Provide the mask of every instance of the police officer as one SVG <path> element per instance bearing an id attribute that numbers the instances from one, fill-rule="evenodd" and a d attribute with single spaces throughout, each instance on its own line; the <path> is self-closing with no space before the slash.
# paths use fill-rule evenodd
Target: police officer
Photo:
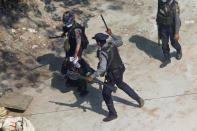
<path id="1" fill-rule="evenodd" d="M 101 48 L 101 50 L 99 54 L 99 65 L 97 71 L 95 71 L 92 75 L 88 77 L 88 82 L 94 81 L 93 80 L 93 79 L 101 75 L 105 72 L 106 72 L 105 77 L 105 83 L 106 83 L 112 86 L 116 85 L 132 98 L 138 102 L 139 103 L 139 107 L 142 107 L 144 104 L 144 100 L 138 96 L 132 88 L 124 82 L 123 81 L 123 74 L 125 70 L 125 68 L 118 51 L 117 47 L 121 46 L 123 43 L 121 39 L 112 33 L 110 29 L 108 29 L 107 32 L 112 38 L 112 40 L 107 42 L 106 40 L 107 40 L 109 36 L 105 34 L 99 33 L 94 36 L 93 39 L 95 39 L 97 43 Z M 114 107 L 113 101 L 111 95 L 112 91 L 111 89 L 104 86 L 102 92 L 103 98 L 108 108 L 109 112 L 108 116 L 102 120 L 105 122 L 110 121 L 117 118 L 117 113 Z"/>
<path id="2" fill-rule="evenodd" d="M 162 41 L 162 48 L 165 60 L 164 61 L 161 65 L 160 67 L 162 68 L 166 66 L 167 64 L 171 63 L 170 54 L 170 50 L 168 42 L 170 37 L 171 45 L 177 50 L 176 59 L 179 60 L 182 58 L 182 53 L 181 46 L 178 41 L 179 39 L 179 31 L 181 26 L 180 15 L 180 10 L 178 4 L 179 3 L 174 0 L 158 0 L 158 8 L 157 19 L 156 19 L 159 29 L 159 31 L 160 37 Z"/>
<path id="3" fill-rule="evenodd" d="M 74 56 L 77 59 L 82 56 L 82 53 L 83 49 L 81 45 L 82 43 L 82 26 L 75 21 L 75 17 L 74 14 L 69 11 L 68 11 L 63 14 L 63 24 L 64 22 L 62 37 L 67 37 L 68 42 L 67 40 L 65 44 L 66 57 L 70 57 Z"/>
<path id="4" fill-rule="evenodd" d="M 88 42 L 87 38 L 85 34 L 84 27 L 83 27 L 75 21 L 75 17 L 74 14 L 69 11 L 68 11 L 63 14 L 63 24 L 64 22 L 62 37 L 67 37 L 66 41 L 65 39 L 64 48 L 66 53 L 66 57 L 62 65 L 62 69 L 61 70 L 62 74 L 65 74 L 67 70 L 67 62 L 69 57 L 75 57 L 75 59 L 79 60 L 79 64 L 80 63 L 84 73 L 88 72 L 87 71 L 87 64 L 83 58 L 82 57 L 82 53 L 88 44 Z M 79 86 L 78 90 L 81 92 L 80 95 L 83 96 L 87 94 L 88 93 L 86 89 L 87 89 L 87 85 L 86 81 L 83 80 L 73 81 L 69 79 L 68 80 L 66 84 L 70 84 L 70 85 L 74 83 L 76 84 L 77 82 L 77 86 Z"/>

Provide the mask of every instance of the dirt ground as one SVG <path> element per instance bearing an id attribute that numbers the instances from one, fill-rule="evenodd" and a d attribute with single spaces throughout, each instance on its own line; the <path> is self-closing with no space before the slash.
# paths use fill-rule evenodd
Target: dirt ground
<path id="1" fill-rule="evenodd" d="M 129 131 L 133 130 L 138 131 L 197 131 L 197 126 L 195 123 L 197 120 L 196 102 L 197 98 L 197 44 L 195 39 L 197 34 L 197 4 L 196 0 L 187 1 L 179 0 L 181 11 L 181 16 L 182 26 L 180 32 L 180 41 L 183 51 L 183 57 L 180 62 L 175 59 L 175 51 L 171 46 L 172 63 L 163 69 L 159 68 L 163 58 L 161 46 L 157 44 L 157 27 L 155 22 L 155 18 L 157 9 L 157 0 L 150 1 L 136 0 L 101 0 L 79 1 L 65 1 L 35 0 L 39 4 L 33 8 L 34 10 L 29 12 L 27 16 L 16 18 L 15 22 L 8 25 L 9 17 L 1 16 L 0 47 L 0 84 L 1 88 L 10 88 L 14 91 L 30 95 L 34 97 L 33 101 L 27 111 L 21 114 L 11 114 L 14 115 L 21 115 L 30 119 L 37 131 L 77 131 L 81 130 L 92 131 Z M 118 119 L 105 124 L 102 120 L 107 114 L 107 108 L 103 100 L 101 92 L 98 85 L 94 84 L 89 86 L 89 93 L 87 97 L 80 98 L 75 88 L 69 88 L 65 87 L 63 76 L 59 72 L 64 55 L 62 47 L 64 40 L 62 39 L 49 40 L 48 35 L 57 35 L 61 33 L 61 15 L 66 10 L 71 10 L 75 12 L 78 21 L 87 27 L 86 32 L 91 44 L 85 52 L 84 57 L 94 69 L 97 65 L 95 41 L 91 39 L 94 34 L 105 31 L 105 27 L 100 17 L 101 12 L 105 18 L 108 25 L 114 33 L 122 37 L 124 44 L 119 50 L 126 67 L 126 71 L 124 75 L 124 80 L 135 89 L 138 94 L 145 99 L 145 106 L 141 109 L 136 107 L 136 102 L 130 98 L 123 92 L 119 89 L 113 96 L 116 109 L 118 113 Z M 38 66 L 42 66 L 39 68 L 34 68 Z"/>

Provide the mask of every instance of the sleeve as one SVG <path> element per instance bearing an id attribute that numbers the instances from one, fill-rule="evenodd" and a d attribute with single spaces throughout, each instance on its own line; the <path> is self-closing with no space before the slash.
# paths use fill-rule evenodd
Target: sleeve
<path id="1" fill-rule="evenodd" d="M 181 26 L 180 13 L 180 9 L 177 3 L 175 11 L 175 34 L 179 34 L 179 31 Z"/>
<path id="2" fill-rule="evenodd" d="M 75 30 L 76 42 L 76 43 L 81 45 L 81 36 L 82 30 L 80 28 L 76 28 Z"/>
<path id="3" fill-rule="evenodd" d="M 90 76 L 93 78 L 94 78 L 98 77 L 106 71 L 107 65 L 107 54 L 103 52 L 101 52 L 99 60 L 99 64 L 100 62 L 98 69 Z"/>
<path id="4" fill-rule="evenodd" d="M 119 47 L 123 45 L 123 41 L 122 41 L 121 37 L 117 36 L 113 34 L 111 34 L 112 39 L 111 43 L 117 47 Z"/>

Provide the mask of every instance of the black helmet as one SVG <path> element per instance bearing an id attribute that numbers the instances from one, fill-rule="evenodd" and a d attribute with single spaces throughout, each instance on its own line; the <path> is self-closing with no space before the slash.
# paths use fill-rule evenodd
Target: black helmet
<path id="1" fill-rule="evenodd" d="M 63 16 L 63 23 L 67 25 L 67 24 L 71 24 L 75 19 L 75 18 L 74 14 L 69 11 L 68 11 L 64 13 Z"/>

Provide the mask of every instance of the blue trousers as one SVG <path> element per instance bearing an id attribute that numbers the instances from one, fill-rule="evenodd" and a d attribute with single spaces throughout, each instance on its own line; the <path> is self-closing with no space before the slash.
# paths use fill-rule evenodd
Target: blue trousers
<path id="1" fill-rule="evenodd" d="M 174 29 L 170 26 L 163 25 L 159 25 L 159 32 L 162 42 L 162 48 L 165 59 L 170 59 L 170 53 L 169 42 L 169 38 L 171 42 L 171 45 L 175 48 L 178 53 L 181 52 L 181 46 L 178 41 L 175 41 L 174 38 L 175 33 Z"/>
<path id="2" fill-rule="evenodd" d="M 121 68 L 111 71 L 113 72 L 108 72 L 108 74 L 105 79 L 105 82 L 110 85 L 113 86 L 116 84 L 118 88 L 122 90 L 132 98 L 137 101 L 137 100 L 141 99 L 140 98 L 137 94 L 129 85 L 124 82 L 123 81 L 123 74 L 125 70 L 124 66 L 123 68 Z M 104 86 L 103 89 L 102 93 L 103 97 L 104 100 L 108 108 L 109 112 L 109 113 L 113 114 L 117 114 L 116 110 L 115 110 L 111 94 L 112 92 L 112 90 L 111 89 Z"/>

